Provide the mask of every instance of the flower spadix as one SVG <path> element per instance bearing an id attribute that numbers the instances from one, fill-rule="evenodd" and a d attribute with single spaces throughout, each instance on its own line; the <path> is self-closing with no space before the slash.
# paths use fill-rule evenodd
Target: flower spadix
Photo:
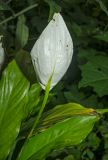
<path id="1" fill-rule="evenodd" d="M 0 36 L 0 70 L 1 68 L 1 67 L 4 61 L 4 49 L 3 49 L 1 40 L 2 36 Z"/>
<path id="2" fill-rule="evenodd" d="M 31 51 L 31 55 L 34 67 L 35 70 L 39 81 L 43 89 L 45 89 L 46 85 L 47 85 L 48 81 L 52 74 L 53 74 L 51 84 L 51 89 L 58 83 L 63 76 L 67 70 L 71 62 L 73 53 L 73 43 L 70 34 L 64 21 L 62 17 L 59 13 L 55 13 L 52 20 L 49 23 L 42 33 L 39 38 L 34 45 L 32 50 Z"/>

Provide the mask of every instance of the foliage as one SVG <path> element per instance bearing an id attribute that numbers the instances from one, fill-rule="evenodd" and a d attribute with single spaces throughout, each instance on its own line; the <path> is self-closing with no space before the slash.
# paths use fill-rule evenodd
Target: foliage
<path id="1" fill-rule="evenodd" d="M 18 135 L 20 128 L 21 121 L 23 117 L 23 113 L 22 111 L 27 100 L 27 94 L 29 87 L 29 83 L 23 76 L 19 71 L 16 65 L 15 66 L 15 62 L 12 62 L 12 65 L 9 65 L 8 69 L 5 70 L 4 73 L 0 82 L 0 99 L 1 97 L 0 104 L 0 143 L 0 159 L 5 159 L 8 154 L 10 150 L 11 145 L 13 144 L 15 140 Z M 17 74 L 14 73 L 17 72 Z M 12 69 L 13 68 L 15 69 Z"/>
<path id="2" fill-rule="evenodd" d="M 108 94 L 107 86 L 108 82 L 108 67 L 107 69 L 108 60 L 107 56 L 103 56 L 97 55 L 99 56 L 93 56 L 91 60 L 90 58 L 89 61 L 86 65 L 85 63 L 81 68 L 82 72 L 82 77 L 84 78 L 80 81 L 79 86 L 82 87 L 90 86 L 94 88 L 95 92 L 100 96 L 103 96 Z M 104 85 L 101 85 L 102 84 Z"/>
<path id="3" fill-rule="evenodd" d="M 6 55 L 1 78 L 0 79 L 0 160 L 4 159 L 8 154 L 8 159 L 15 160 L 18 155 L 19 154 L 19 160 L 26 159 L 25 156 L 27 156 L 31 159 L 36 159 L 35 154 L 38 152 L 30 145 L 40 146 L 38 154 L 44 159 L 47 154 L 47 159 L 70 160 L 96 160 L 100 159 L 104 160 L 108 160 L 108 117 L 106 113 L 102 118 L 100 116 L 100 112 L 97 108 L 102 109 L 106 109 L 108 105 L 108 58 L 108 21 L 107 23 L 108 15 L 108 7 L 107 0 L 64 0 L 60 1 L 56 0 L 51 1 L 51 0 L 27 0 L 20 1 L 16 0 L 12 1 L 2 0 L 0 3 L 0 34 L 4 35 L 3 43 Z M 34 43 L 45 27 L 48 22 L 51 18 L 54 12 L 58 12 L 61 11 L 74 42 L 74 55 L 71 66 L 64 78 L 53 90 L 50 94 L 46 109 L 37 130 L 31 138 L 26 142 L 24 147 L 22 148 L 22 146 L 34 121 L 34 118 L 38 111 L 42 103 L 43 97 L 40 86 L 36 83 L 36 79 L 29 54 L 29 52 Z M 78 103 L 87 108 L 83 109 L 88 111 L 87 115 L 81 114 L 83 110 L 81 110 L 79 115 L 75 114 L 78 104 L 74 109 L 73 104 Z M 80 145 L 79 143 L 86 137 L 93 127 L 95 122 L 99 117 L 102 119 L 98 122 L 97 122 L 93 130 L 85 140 Z M 69 111 L 67 111 L 67 105 L 59 105 L 62 104 L 72 105 Z M 42 151 L 41 149 L 44 142 L 46 145 Z M 78 145 L 69 147 L 69 143 Z M 54 143 L 49 143 L 53 136 Z M 75 141 L 70 142 L 70 136 L 72 141 L 74 136 Z M 58 133 L 60 133 L 62 137 L 58 138 Z M 19 153 L 21 148 L 25 152 Z M 74 113 L 71 117 L 70 118 L 70 113 Z M 10 20 L 5 20 L 10 16 Z M 31 153 L 27 151 L 29 147 Z M 68 113 L 69 117 L 64 116 Z M 80 136 L 76 134 L 81 132 Z M 88 107 L 93 108 L 91 111 Z M 78 124 L 74 125 L 77 120 Z M 11 60 L 16 59 L 16 62 Z M 37 5 L 33 8 L 34 4 Z"/>

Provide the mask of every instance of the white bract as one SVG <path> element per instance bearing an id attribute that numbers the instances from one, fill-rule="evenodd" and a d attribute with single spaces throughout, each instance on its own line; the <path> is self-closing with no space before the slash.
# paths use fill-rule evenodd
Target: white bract
<path id="1" fill-rule="evenodd" d="M 52 20 L 50 22 L 47 26 L 42 33 L 39 38 L 34 45 L 32 50 L 31 53 L 32 61 L 39 81 L 43 89 L 45 89 L 46 84 L 47 86 L 48 81 L 52 74 L 53 74 L 51 84 L 51 89 L 58 83 L 63 76 L 67 70 L 71 62 L 73 53 L 73 43 L 70 34 L 64 21 L 62 17 L 59 13 L 55 13 Z"/>
<path id="2" fill-rule="evenodd" d="M 2 36 L 0 36 L 0 70 L 1 68 L 1 67 L 4 61 L 4 49 L 3 49 L 1 40 Z"/>

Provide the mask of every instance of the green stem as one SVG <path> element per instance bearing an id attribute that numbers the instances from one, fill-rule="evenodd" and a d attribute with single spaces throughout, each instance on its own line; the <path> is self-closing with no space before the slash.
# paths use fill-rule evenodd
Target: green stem
<path id="1" fill-rule="evenodd" d="M 34 4 L 30 6 L 15 14 L 6 19 L 1 22 L 0 21 L 0 25 L 2 25 L 14 19 L 19 16 L 32 9 L 38 6 L 38 4 Z"/>
<path id="2" fill-rule="evenodd" d="M 37 126 L 41 117 L 47 102 L 49 94 L 51 81 L 52 77 L 52 75 L 49 80 L 45 90 L 45 94 L 42 105 L 40 109 L 37 117 L 30 132 L 27 138 L 28 140 L 29 136 L 30 138 L 34 130 Z"/>

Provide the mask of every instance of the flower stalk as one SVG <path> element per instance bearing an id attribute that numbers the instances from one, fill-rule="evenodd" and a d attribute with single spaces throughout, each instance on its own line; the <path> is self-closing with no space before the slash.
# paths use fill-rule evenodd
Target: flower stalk
<path id="1" fill-rule="evenodd" d="M 42 105 L 39 111 L 38 116 L 37 116 L 32 128 L 28 136 L 28 138 L 32 136 L 33 132 L 38 125 L 38 124 L 43 112 L 47 102 L 50 90 L 50 87 L 53 74 L 52 74 L 47 84 L 45 91 L 44 99 L 43 100 Z"/>

